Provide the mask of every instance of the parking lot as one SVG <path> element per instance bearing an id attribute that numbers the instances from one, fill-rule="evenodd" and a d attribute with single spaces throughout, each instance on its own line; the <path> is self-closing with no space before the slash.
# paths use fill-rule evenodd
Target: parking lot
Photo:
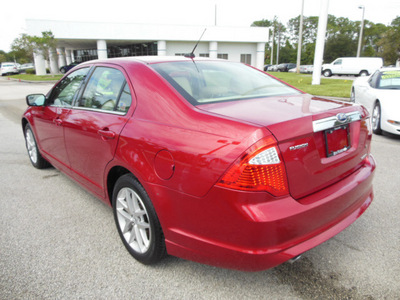
<path id="1" fill-rule="evenodd" d="M 120 298 L 161 299 L 400 299 L 400 203 L 399 199 L 400 189 L 400 137 L 373 135 L 372 151 L 377 162 L 374 184 L 375 198 L 368 210 L 353 224 L 337 236 L 304 254 L 300 260 L 292 264 L 286 263 L 273 269 L 254 273 L 241 272 L 213 267 L 171 257 L 154 266 L 144 266 L 134 260 L 125 249 L 121 242 L 114 224 L 112 210 L 55 169 L 38 170 L 32 167 L 26 152 L 20 121 L 20 117 L 26 106 L 24 96 L 29 93 L 46 93 L 52 85 L 48 83 L 27 83 L 8 80 L 4 76 L 0 80 L 0 153 L 1 157 L 0 172 L 0 299 L 113 299 Z"/>

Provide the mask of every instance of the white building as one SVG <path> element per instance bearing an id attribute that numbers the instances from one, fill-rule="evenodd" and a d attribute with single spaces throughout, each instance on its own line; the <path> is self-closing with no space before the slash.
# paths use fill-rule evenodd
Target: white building
<path id="1" fill-rule="evenodd" d="M 28 35 L 41 36 L 43 31 L 52 31 L 57 41 L 57 53 L 50 53 L 50 67 L 53 72 L 58 72 L 59 67 L 69 64 L 74 61 L 84 61 L 92 59 L 100 59 L 125 56 L 152 55 L 181 55 L 191 52 L 204 31 L 204 34 L 195 51 L 195 55 L 213 58 L 221 58 L 246 63 L 263 70 L 265 55 L 265 45 L 268 40 L 269 29 L 264 27 L 226 27 L 212 26 L 208 27 L 177 25 L 164 25 L 121 23 L 99 23 L 39 20 L 26 20 Z M 42 55 L 35 55 L 35 67 L 38 75 L 45 73 L 45 62 Z"/>

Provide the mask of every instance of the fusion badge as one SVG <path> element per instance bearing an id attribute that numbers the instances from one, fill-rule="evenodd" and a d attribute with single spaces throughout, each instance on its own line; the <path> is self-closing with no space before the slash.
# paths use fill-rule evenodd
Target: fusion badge
<path id="1" fill-rule="evenodd" d="M 292 146 L 288 148 L 292 151 L 295 150 L 297 150 L 303 148 L 308 147 L 308 143 L 303 143 L 303 144 Z"/>

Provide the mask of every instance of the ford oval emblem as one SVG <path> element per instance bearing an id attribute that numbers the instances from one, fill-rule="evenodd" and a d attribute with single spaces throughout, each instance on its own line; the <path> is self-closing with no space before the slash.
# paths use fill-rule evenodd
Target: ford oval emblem
<path id="1" fill-rule="evenodd" d="M 340 113 L 336 115 L 337 120 L 341 123 L 345 123 L 348 119 L 347 115 L 344 113 Z"/>

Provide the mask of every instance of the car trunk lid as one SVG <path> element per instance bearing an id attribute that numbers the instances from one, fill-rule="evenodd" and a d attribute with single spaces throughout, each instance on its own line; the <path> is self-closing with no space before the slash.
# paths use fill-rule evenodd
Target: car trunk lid
<path id="1" fill-rule="evenodd" d="M 305 94 L 300 96 L 277 97 L 225 103 L 217 103 L 198 106 L 200 109 L 259 125 L 267 127 L 277 140 L 286 167 L 290 194 L 296 199 L 300 199 L 324 188 L 344 178 L 362 166 L 364 159 L 368 153 L 371 134 L 366 117 L 366 110 L 359 106 L 354 106 L 349 103 L 324 99 Z"/>

